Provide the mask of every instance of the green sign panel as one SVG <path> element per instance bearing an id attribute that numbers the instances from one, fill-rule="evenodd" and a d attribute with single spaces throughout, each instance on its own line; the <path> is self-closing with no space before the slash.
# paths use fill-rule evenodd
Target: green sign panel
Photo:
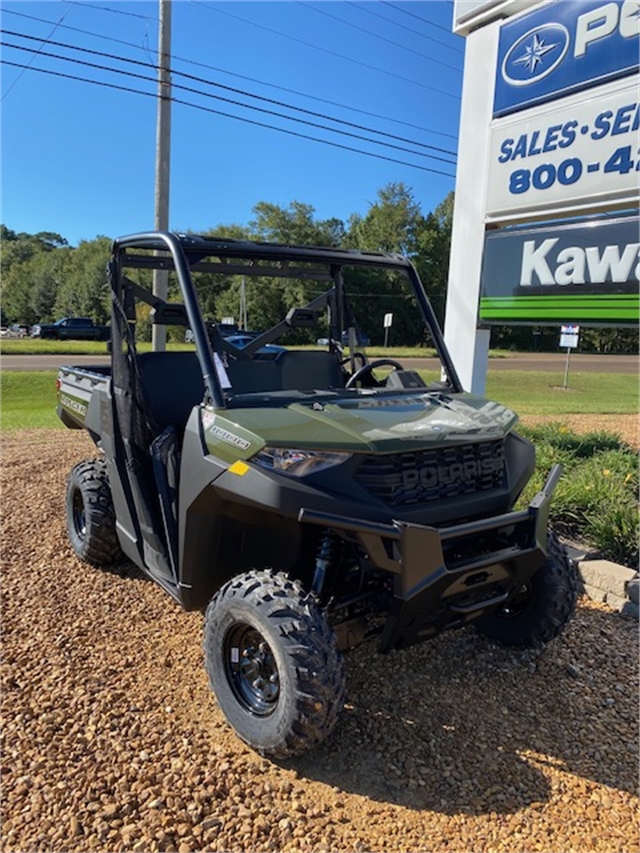
<path id="1" fill-rule="evenodd" d="M 639 321 L 640 220 L 637 215 L 614 219 L 586 220 L 582 222 L 541 228 L 509 229 L 488 233 L 486 237 L 481 282 L 480 321 L 484 323 L 501 323 L 555 324 L 569 321 L 586 325 L 637 325 Z"/>

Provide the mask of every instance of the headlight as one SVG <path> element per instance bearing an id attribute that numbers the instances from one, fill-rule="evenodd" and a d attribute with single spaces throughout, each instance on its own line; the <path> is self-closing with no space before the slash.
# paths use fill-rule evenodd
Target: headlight
<path id="1" fill-rule="evenodd" d="M 297 477 L 302 477 L 344 463 L 352 454 L 343 452 L 332 452 L 310 451 L 266 447 L 254 457 L 253 461 L 263 467 L 276 472 Z"/>

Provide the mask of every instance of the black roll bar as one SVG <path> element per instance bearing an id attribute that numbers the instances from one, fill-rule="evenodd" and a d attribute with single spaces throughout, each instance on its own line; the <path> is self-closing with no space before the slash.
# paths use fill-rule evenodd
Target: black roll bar
<path id="1" fill-rule="evenodd" d="M 202 372 L 206 394 L 216 408 L 225 408 L 226 404 L 215 366 L 214 359 L 196 293 L 193 285 L 189 264 L 179 238 L 174 233 L 153 231 L 131 235 L 115 240 L 113 244 L 113 255 L 120 264 L 120 252 L 127 249 L 166 250 L 170 252 L 182 294 L 189 324 L 194 336 L 196 351 Z"/>

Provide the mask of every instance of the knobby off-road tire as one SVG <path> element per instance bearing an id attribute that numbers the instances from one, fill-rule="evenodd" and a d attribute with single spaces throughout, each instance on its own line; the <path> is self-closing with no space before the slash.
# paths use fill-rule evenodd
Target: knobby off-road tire
<path id="1" fill-rule="evenodd" d="M 118 562 L 123 556 L 116 533 L 115 514 L 105 461 L 101 459 L 83 461 L 72 469 L 68 479 L 66 494 L 66 515 L 69 538 L 74 551 L 81 560 L 99 567 L 108 566 Z"/>
<path id="2" fill-rule="evenodd" d="M 569 559 L 565 549 L 553 534 L 549 532 L 546 561 L 522 591 L 501 608 L 486 617 L 481 617 L 475 624 L 479 632 L 506 645 L 522 647 L 539 648 L 559 635 L 573 616 L 576 605 L 578 589 L 577 572 L 574 565 Z"/>
<path id="3" fill-rule="evenodd" d="M 250 571 L 227 582 L 212 599 L 206 611 L 204 638 L 205 665 L 212 689 L 226 719 L 244 741 L 262 754 L 277 758 L 292 756 L 313 748 L 330 733 L 344 704 L 345 682 L 341 655 L 336 646 L 335 636 L 314 596 L 306 593 L 299 583 L 281 573 L 277 574 L 267 571 Z"/>

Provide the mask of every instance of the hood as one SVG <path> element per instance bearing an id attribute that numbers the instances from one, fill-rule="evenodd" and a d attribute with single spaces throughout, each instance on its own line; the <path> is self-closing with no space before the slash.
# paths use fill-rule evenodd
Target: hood
<path id="1" fill-rule="evenodd" d="M 386 393 L 361 393 L 356 397 L 312 397 L 307 401 L 290 401 L 288 405 L 280 405 L 231 409 L 215 415 L 215 429 L 220 437 L 222 428 L 240 431 L 254 448 L 257 438 L 261 445 L 302 449 L 329 449 L 353 452 L 390 452 L 407 451 L 409 442 L 416 450 L 442 443 L 480 441 L 504 437 L 518 421 L 515 413 L 502 405 L 471 394 L 427 393 Z M 212 436 L 206 424 L 208 444 Z"/>

